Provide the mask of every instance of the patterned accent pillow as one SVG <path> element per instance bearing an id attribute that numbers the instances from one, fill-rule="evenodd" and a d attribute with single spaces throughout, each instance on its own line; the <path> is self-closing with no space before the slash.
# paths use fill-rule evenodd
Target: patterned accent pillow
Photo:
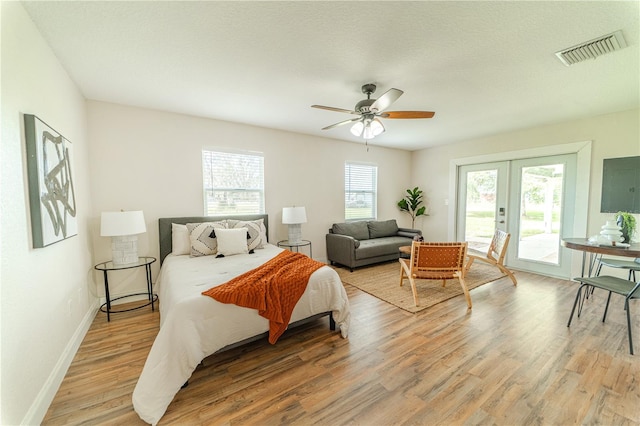
<path id="1" fill-rule="evenodd" d="M 226 223 L 222 221 L 220 222 L 189 223 L 186 225 L 189 232 L 189 236 L 191 244 L 190 253 L 191 257 L 196 257 L 214 255 L 217 253 L 217 239 L 209 237 L 214 229 L 226 229 Z"/>
<path id="2" fill-rule="evenodd" d="M 262 248 L 267 243 L 266 230 L 263 219 L 260 219 L 252 221 L 242 221 L 231 219 L 226 220 L 228 229 L 247 228 L 248 232 L 248 240 L 247 238 L 248 249 L 251 250 Z"/>

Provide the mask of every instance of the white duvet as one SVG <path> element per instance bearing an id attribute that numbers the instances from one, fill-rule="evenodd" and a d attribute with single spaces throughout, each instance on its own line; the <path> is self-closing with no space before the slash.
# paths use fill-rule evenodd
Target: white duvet
<path id="1" fill-rule="evenodd" d="M 169 404 L 200 362 L 206 357 L 226 346 L 270 330 L 268 320 L 260 316 L 256 310 L 221 303 L 208 296 L 202 296 L 202 292 L 256 267 L 277 255 L 282 249 L 269 244 L 253 253 L 217 258 L 213 256 L 195 257 L 169 255 L 164 261 L 157 281 L 160 303 L 160 328 L 133 393 L 133 406 L 140 418 L 148 423 L 156 424 L 164 414 Z M 349 303 L 343 286 L 337 274 L 332 268 L 325 266 L 312 273 L 306 289 L 293 311 L 290 323 L 324 312 L 331 311 L 343 338 L 347 337 L 350 318 Z"/>

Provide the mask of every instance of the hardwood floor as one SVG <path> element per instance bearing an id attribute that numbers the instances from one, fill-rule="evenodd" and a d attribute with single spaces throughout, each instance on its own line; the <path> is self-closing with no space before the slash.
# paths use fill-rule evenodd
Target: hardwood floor
<path id="1" fill-rule="evenodd" d="M 578 284 L 520 272 L 516 288 L 507 277 L 471 291 L 474 311 L 468 312 L 463 298 L 458 297 L 413 315 L 347 285 L 353 316 L 348 340 L 329 331 L 326 317 L 285 334 L 276 345 L 258 342 L 207 358 L 172 402 L 160 424 L 218 424 L 243 425 L 301 424 L 335 425 L 580 424 L 620 425 L 640 424 L 640 303 L 633 301 L 631 307 L 637 355 L 629 355 L 625 317 L 621 298 L 613 296 L 606 324 L 601 322 L 605 299 L 603 291 L 588 300 L 580 318 L 575 317 L 570 329 L 566 325 Z M 159 313 L 143 310 L 114 315 L 110 323 L 99 312 L 76 356 L 42 424 L 49 425 L 68 424 L 144 424 L 132 410 L 131 395 L 159 326 Z"/>

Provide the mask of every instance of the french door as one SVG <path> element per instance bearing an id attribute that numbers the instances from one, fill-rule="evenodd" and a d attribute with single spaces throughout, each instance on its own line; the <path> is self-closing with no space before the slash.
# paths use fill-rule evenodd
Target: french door
<path id="1" fill-rule="evenodd" d="M 576 154 L 560 155 L 462 166 L 458 167 L 457 239 L 469 242 L 469 248 L 485 252 L 496 227 L 512 234 L 506 259 L 507 265 L 516 269 L 567 278 L 571 275 L 570 252 L 561 248 L 560 243 L 564 229 L 572 229 L 575 203 L 576 167 Z"/>

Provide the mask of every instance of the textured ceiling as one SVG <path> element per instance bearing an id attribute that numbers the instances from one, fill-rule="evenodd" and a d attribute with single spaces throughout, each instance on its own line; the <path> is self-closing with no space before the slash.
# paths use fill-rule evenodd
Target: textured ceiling
<path id="1" fill-rule="evenodd" d="M 358 2 L 245 2 L 241 1 L 159 2 L 37 2 L 27 1 L 22 4 L 86 98 L 249 124 L 351 141 L 361 140 L 350 133 L 348 125 L 324 131 L 320 128 L 353 117 L 346 114 L 309 108 L 312 103 L 348 109 L 365 97 L 360 90 L 362 83 L 378 83 L 377 97 L 392 86 L 406 92 L 388 110 L 435 110 L 434 119 L 384 120 L 387 131 L 369 143 L 412 150 L 514 130 L 636 108 L 640 106 L 639 1 L 584 1 Z M 622 50 L 566 68 L 555 56 L 554 52 L 621 29 L 629 46 Z"/>

